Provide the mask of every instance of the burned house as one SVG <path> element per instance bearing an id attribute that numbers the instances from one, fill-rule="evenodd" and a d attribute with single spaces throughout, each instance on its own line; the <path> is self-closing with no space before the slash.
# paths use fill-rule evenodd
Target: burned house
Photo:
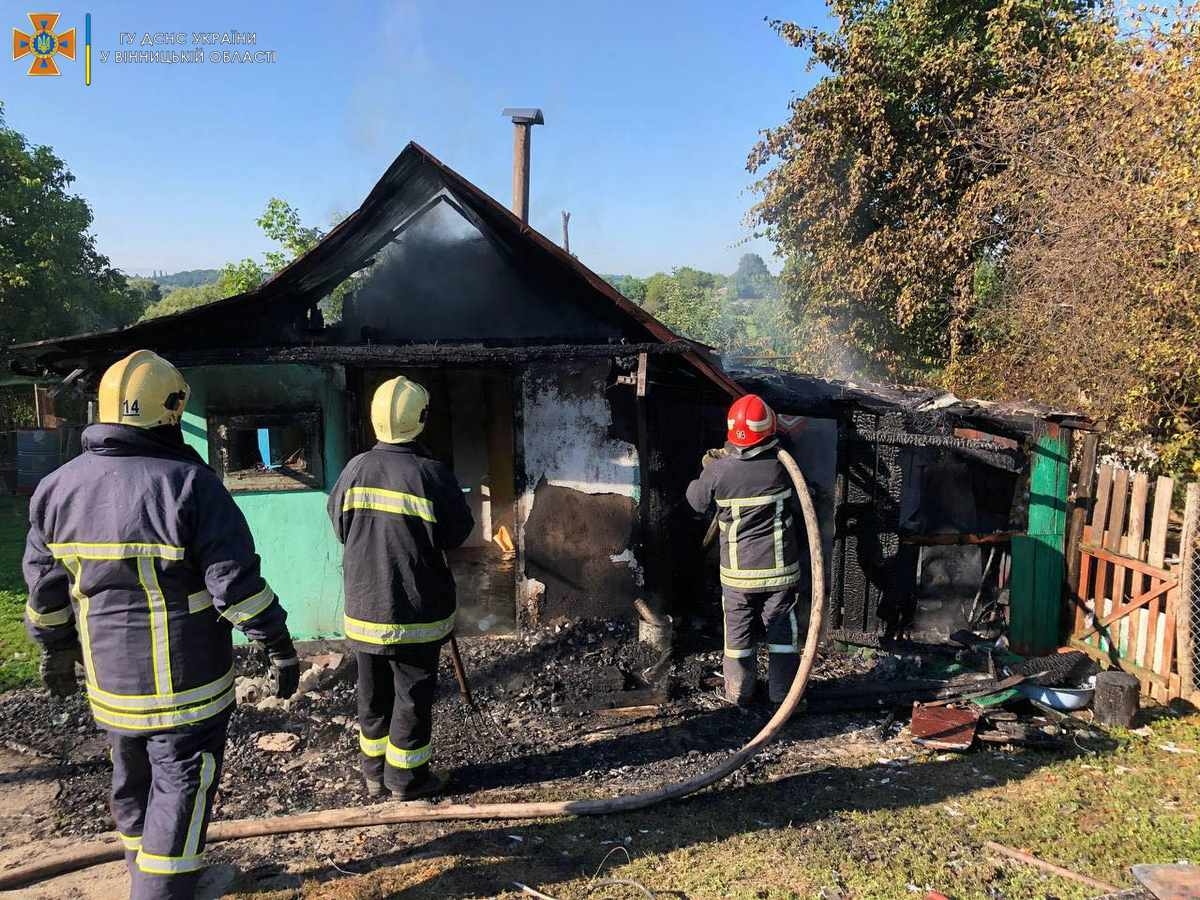
<path id="1" fill-rule="evenodd" d="M 312 249 L 257 289 L 201 307 L 107 332 L 46 340 L 14 348 L 23 373 L 64 379 L 61 391 L 87 397 L 108 365 L 136 348 L 152 348 L 181 367 L 194 391 L 183 422 L 185 437 L 224 478 L 255 534 L 265 575 L 289 610 L 298 637 L 337 637 L 341 627 L 341 554 L 325 516 L 327 494 L 348 458 L 374 444 L 368 409 L 376 386 L 399 373 L 425 384 L 433 401 L 423 441 L 455 469 L 478 523 L 465 546 L 449 555 L 460 589 L 460 627 L 466 634 L 500 631 L 561 617 L 629 617 L 639 596 L 654 608 L 717 618 L 716 566 L 701 559 L 705 528 L 682 499 L 704 450 L 724 441 L 724 411 L 733 395 L 758 391 L 775 407 L 813 491 L 822 520 L 834 637 L 864 644 L 902 637 L 944 641 L 954 630 L 1011 615 L 1016 644 L 1045 650 L 1057 637 L 1070 429 L 1088 424 L 1066 413 L 965 402 L 927 390 L 861 385 L 763 370 L 725 371 L 707 348 L 675 334 L 525 222 L 416 144 L 407 146 L 357 210 Z"/>
<path id="2" fill-rule="evenodd" d="M 791 427 L 807 477 L 812 478 L 825 533 L 832 635 L 848 642 L 877 645 L 899 637 L 939 644 L 958 630 L 1007 631 L 1014 646 L 1029 652 L 1046 652 L 1058 645 L 1065 564 L 1069 472 L 1073 434 L 1094 426 L 1077 413 L 1035 405 L 967 401 L 934 389 L 850 382 L 762 369 L 732 369 L 731 374 L 743 389 L 761 394 L 776 409 L 785 428 Z"/>
<path id="3" fill-rule="evenodd" d="M 722 409 L 739 390 L 704 348 L 676 335 L 522 220 L 417 145 L 409 144 L 355 212 L 312 249 L 257 289 L 201 307 L 107 332 L 40 341 L 16 349 L 24 371 L 63 376 L 73 391 L 92 392 L 105 367 L 136 348 L 151 348 L 181 367 L 193 391 L 183 424 L 186 439 L 223 477 L 255 534 L 265 575 L 289 610 L 298 637 L 337 636 L 341 627 L 341 554 L 325 515 L 326 495 L 348 458 L 374 444 L 368 409 L 374 388 L 401 373 L 427 386 L 433 400 L 424 439 L 434 454 L 454 465 L 478 524 L 464 547 L 450 555 L 460 587 L 461 627 L 471 634 L 566 616 L 626 617 L 638 596 L 664 608 L 699 588 L 694 560 L 703 528 L 679 503 L 704 447 L 720 444 Z"/>

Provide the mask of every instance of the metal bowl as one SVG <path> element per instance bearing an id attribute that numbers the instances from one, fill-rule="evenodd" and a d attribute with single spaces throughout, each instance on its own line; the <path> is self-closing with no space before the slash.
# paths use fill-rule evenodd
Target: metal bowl
<path id="1" fill-rule="evenodd" d="M 1085 708 L 1091 703 L 1095 689 L 1095 677 L 1088 679 L 1087 686 L 1079 688 L 1047 687 L 1025 683 L 1017 686 L 1017 690 L 1025 697 L 1061 711 L 1071 711 Z"/>

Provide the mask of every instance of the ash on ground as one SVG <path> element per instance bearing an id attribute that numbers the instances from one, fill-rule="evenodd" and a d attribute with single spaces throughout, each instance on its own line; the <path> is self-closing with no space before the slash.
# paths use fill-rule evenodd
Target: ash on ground
<path id="1" fill-rule="evenodd" d="M 460 698 L 447 652 L 443 654 L 435 712 L 434 766 L 450 775 L 452 796 L 530 796 L 544 787 L 555 796 L 607 796 L 660 786 L 703 772 L 756 733 L 774 710 L 765 704 L 746 712 L 722 700 L 720 649 L 683 652 L 646 682 L 660 654 L 638 640 L 630 623 L 571 621 L 511 638 L 478 638 L 461 641 L 464 663 L 482 715 L 473 714 Z M 263 661 L 254 651 L 239 651 L 238 710 L 233 714 L 215 817 L 222 819 L 276 815 L 366 803 L 358 760 L 353 653 L 338 646 L 307 655 L 301 693 L 287 703 L 262 696 Z M 104 734 L 95 726 L 82 696 L 57 701 L 34 689 L 0 694 L 0 733 L 7 750 L 38 759 L 40 770 L 58 781 L 54 800 L 26 813 L 17 831 L 0 836 L 0 848 L 19 840 L 101 833 L 112 828 L 107 806 L 111 771 Z M 791 772 L 808 760 L 820 765 L 843 753 L 848 743 L 880 738 L 880 713 L 798 714 L 780 738 L 733 777 L 734 784 L 762 779 L 772 764 L 786 758 Z M 819 657 L 812 682 L 897 676 L 897 657 L 827 654 Z"/>

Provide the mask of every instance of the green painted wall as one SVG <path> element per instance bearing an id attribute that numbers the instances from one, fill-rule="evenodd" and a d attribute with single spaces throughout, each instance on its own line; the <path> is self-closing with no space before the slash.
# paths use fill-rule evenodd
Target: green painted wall
<path id="1" fill-rule="evenodd" d="M 207 415 L 209 410 L 228 412 L 278 412 L 281 407 L 319 407 L 322 413 L 324 488 L 320 490 L 259 491 L 234 493 L 234 497 L 247 519 L 262 560 L 262 573 L 287 611 L 292 635 L 300 640 L 341 635 L 342 588 L 341 547 L 335 539 L 325 509 L 329 491 L 347 461 L 344 373 L 339 367 L 284 365 L 241 366 L 194 367 L 183 372 L 193 392 L 184 416 L 183 427 L 186 441 L 208 460 Z"/>
<path id="2" fill-rule="evenodd" d="M 1012 546 L 1013 558 L 1010 621 L 1010 639 L 1013 650 L 1024 655 L 1038 655 L 1052 652 L 1059 644 L 1059 627 L 1065 578 L 1064 548 L 1066 531 L 1069 464 L 1069 443 L 1065 432 L 1056 425 L 1047 425 L 1045 431 L 1036 440 L 1031 462 L 1028 530 L 1026 535 L 1014 537 Z"/>

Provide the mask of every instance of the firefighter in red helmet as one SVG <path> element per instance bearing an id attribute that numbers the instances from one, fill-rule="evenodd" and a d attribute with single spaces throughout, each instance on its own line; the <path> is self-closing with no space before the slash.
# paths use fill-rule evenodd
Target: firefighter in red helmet
<path id="1" fill-rule="evenodd" d="M 737 399 L 729 409 L 727 442 L 723 450 L 706 452 L 701 475 L 687 487 L 687 501 L 698 513 L 706 513 L 715 503 L 718 520 L 725 637 L 723 668 L 727 699 L 742 706 L 753 700 L 757 673 L 757 641 L 764 637 L 769 651 L 768 685 L 771 702 L 782 702 L 798 667 L 800 639 L 796 600 L 805 565 L 805 546 L 799 533 L 800 511 L 791 480 L 774 452 L 778 447 L 776 415 L 761 397 L 751 394 Z"/>

